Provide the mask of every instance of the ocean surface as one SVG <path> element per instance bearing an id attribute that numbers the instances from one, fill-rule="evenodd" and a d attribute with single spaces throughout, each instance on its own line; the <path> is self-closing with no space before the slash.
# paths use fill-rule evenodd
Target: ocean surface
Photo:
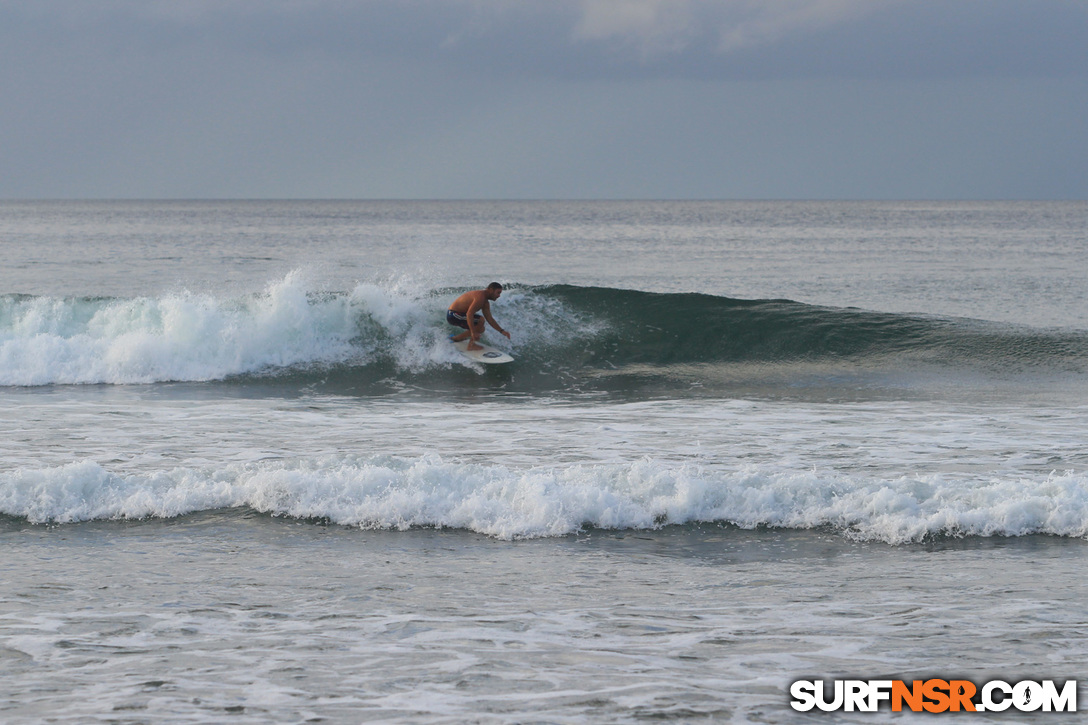
<path id="1" fill-rule="evenodd" d="M 0 723 L 306 723 L 860 722 L 929 720 L 909 713 L 797 713 L 789 707 L 789 684 L 798 679 L 1084 679 L 1088 639 L 1088 203 L 754 202 L 0 201 Z M 451 349 L 443 313 L 455 295 L 495 280 L 507 286 L 492 312 L 513 337 L 484 336 L 517 359 L 507 366 L 478 366 Z M 967 715 L 972 722 L 1074 722 L 1079 715 L 1041 712 Z"/>

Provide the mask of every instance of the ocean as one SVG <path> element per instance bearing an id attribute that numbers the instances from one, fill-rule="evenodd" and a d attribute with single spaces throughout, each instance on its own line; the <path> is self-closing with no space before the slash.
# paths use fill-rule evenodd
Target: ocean
<path id="1" fill-rule="evenodd" d="M 0 220 L 0 723 L 635 723 L 649 721 L 766 723 L 911 721 L 932 718 L 905 712 L 800 712 L 791 707 L 790 683 L 815 679 L 1008 681 L 1083 678 L 1088 648 L 1088 202 L 845 202 L 3 201 Z M 483 340 L 514 355 L 511 365 L 479 366 L 451 349 L 443 313 L 456 294 L 494 281 L 507 287 L 491 309 L 511 340 L 490 331 Z M 1076 713 L 1012 712 L 967 715 L 971 722 L 1072 722 Z"/>

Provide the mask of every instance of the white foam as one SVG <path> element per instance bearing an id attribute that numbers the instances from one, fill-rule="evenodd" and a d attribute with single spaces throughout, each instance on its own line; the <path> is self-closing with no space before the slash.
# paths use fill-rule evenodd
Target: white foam
<path id="1" fill-rule="evenodd" d="M 359 352 L 349 342 L 356 335 L 350 300 L 341 297 L 312 301 L 300 276 L 295 273 L 267 287 L 261 294 L 238 299 L 219 299 L 211 295 L 182 292 L 155 298 L 96 300 L 41 298 L 7 301 L 0 325 L 0 385 L 38 385 L 54 383 L 145 383 L 170 380 L 209 380 L 278 366 L 344 360 Z"/>
<path id="2" fill-rule="evenodd" d="M 726 522 L 747 528 L 762 526 L 801 528 L 831 526 L 854 538 L 900 544 L 935 535 L 1016 536 L 1037 533 L 1082 537 L 1088 535 L 1088 477 L 1078 473 L 1003 478 L 955 477 L 945 474 L 870 480 L 833 472 L 775 470 L 755 467 L 726 472 L 646 460 L 622 464 L 517 468 L 452 462 L 433 455 L 416 458 L 334 456 L 283 462 L 234 464 L 219 468 L 177 468 L 158 472 L 120 475 L 88 460 L 51 468 L 24 468 L 0 474 L 0 512 L 37 523 L 178 516 L 198 511 L 247 506 L 270 514 L 301 518 L 325 518 L 337 524 L 387 529 L 427 526 L 460 528 L 504 539 L 566 535 L 588 526 L 606 528 L 647 528 L 695 522 Z"/>
<path id="3" fill-rule="evenodd" d="M 255 295 L 227 298 L 185 291 L 156 297 L 111 300 L 0 297 L 0 385 L 21 386 L 56 384 L 128 384 L 170 381 L 205 381 L 296 366 L 362 364 L 384 356 L 403 369 L 417 370 L 438 365 L 467 364 L 445 344 L 449 330 L 442 317 L 449 296 L 407 287 L 400 282 L 360 283 L 348 293 L 324 293 L 301 272 L 293 272 Z M 556 321 L 556 303 L 525 293 L 514 293 L 502 302 L 510 313 L 503 324 L 515 334 L 512 343 L 500 337 L 489 341 L 509 349 L 532 340 L 555 336 L 556 330 L 573 327 Z"/>

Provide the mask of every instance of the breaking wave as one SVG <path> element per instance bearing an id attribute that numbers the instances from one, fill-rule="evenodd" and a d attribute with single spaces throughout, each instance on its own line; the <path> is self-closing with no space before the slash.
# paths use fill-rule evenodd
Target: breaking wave
<path id="1" fill-rule="evenodd" d="M 521 362 L 512 366 L 527 391 L 576 385 L 591 386 L 610 376 L 632 374 L 714 379 L 715 371 L 743 369 L 754 375 L 789 366 L 907 371 L 930 367 L 1011 375 L 1036 371 L 1080 375 L 1088 371 L 1088 334 L 1074 330 L 1045 330 L 972 320 L 926 317 L 807 305 L 786 300 L 742 300 L 698 294 L 667 294 L 576 286 L 512 287 L 495 306 L 496 317 L 514 334 L 511 342 L 492 333 L 487 341 L 512 353 Z M 219 381 L 257 376 L 261 378 L 323 376 L 335 370 L 356 380 L 400 379 L 440 370 L 483 371 L 450 350 L 443 313 L 455 290 L 405 290 L 396 285 L 360 284 L 348 292 L 326 292 L 294 272 L 255 294 L 231 297 L 183 292 L 136 298 L 64 298 L 18 295 L 0 296 L 0 386 L 32 386 L 59 384 L 145 384 L 173 381 Z"/>
<path id="2" fill-rule="evenodd" d="M 185 467 L 148 473 L 114 473 L 89 460 L 40 470 L 26 468 L 0 473 L 0 513 L 38 523 L 66 523 L 91 520 L 170 518 L 201 511 L 243 507 L 283 517 L 326 520 L 336 524 L 375 529 L 441 527 L 468 530 L 503 539 L 562 536 L 588 528 L 641 529 L 700 522 L 730 523 L 741 527 L 832 528 L 852 538 L 902 544 L 939 536 L 1015 536 L 1037 533 L 1081 537 L 1088 535 L 1088 478 L 1076 473 L 1005 477 L 961 477 L 945 474 L 868 480 L 835 472 L 773 470 L 754 466 L 721 472 L 692 465 L 669 465 L 649 459 L 627 463 L 524 468 L 451 462 L 434 455 L 417 458 L 341 456 L 290 461 L 235 464 L 213 469 Z"/>

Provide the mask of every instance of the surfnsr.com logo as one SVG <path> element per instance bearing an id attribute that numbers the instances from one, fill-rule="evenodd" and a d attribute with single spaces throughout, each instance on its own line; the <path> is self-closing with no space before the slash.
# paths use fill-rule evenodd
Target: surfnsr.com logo
<path id="1" fill-rule="evenodd" d="M 834 680 L 832 688 L 826 689 L 823 680 L 798 680 L 790 686 L 791 708 L 804 712 L 817 708 L 822 711 L 875 712 L 886 702 L 895 713 L 906 709 L 916 712 L 1001 712 L 1011 708 L 1021 712 L 1077 712 L 1077 680 L 1067 680 L 1060 687 L 1052 680 L 1009 682 L 994 679 L 979 687 L 969 680 L 927 679 L 907 683 L 901 680 Z"/>

